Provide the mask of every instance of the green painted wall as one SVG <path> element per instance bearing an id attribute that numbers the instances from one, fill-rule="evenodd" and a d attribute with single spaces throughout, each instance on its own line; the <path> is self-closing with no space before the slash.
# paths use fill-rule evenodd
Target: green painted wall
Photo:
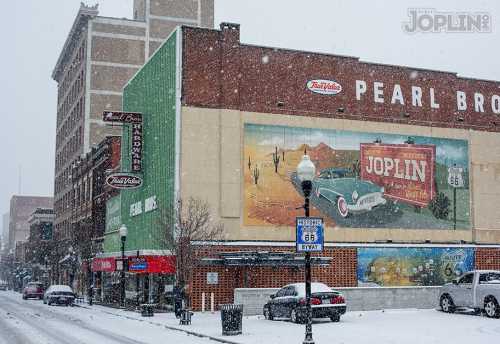
<path id="1" fill-rule="evenodd" d="M 123 102 L 123 111 L 138 112 L 143 113 L 143 186 L 137 189 L 121 191 L 121 220 L 128 228 L 128 235 L 126 245 L 126 251 L 144 250 L 160 250 L 165 248 L 162 239 L 164 235 L 159 221 L 160 213 L 165 211 L 172 212 L 174 199 L 175 167 L 176 69 L 177 36 L 175 31 L 124 89 Z M 130 171 L 131 162 L 130 151 L 130 128 L 124 128 L 121 149 L 121 161 L 122 171 Z M 104 248 L 106 253 L 120 251 L 120 241 L 116 232 L 105 236 Z M 145 200 L 156 195 L 157 209 L 145 213 Z M 131 205 L 140 203 L 142 213 L 131 217 L 130 210 Z"/>

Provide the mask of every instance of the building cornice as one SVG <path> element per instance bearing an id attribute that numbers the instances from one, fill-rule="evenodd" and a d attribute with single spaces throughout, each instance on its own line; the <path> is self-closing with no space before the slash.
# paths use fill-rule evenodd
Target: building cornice
<path id="1" fill-rule="evenodd" d="M 74 45 L 75 40 L 75 36 L 79 35 L 81 28 L 86 26 L 89 20 L 97 16 L 98 14 L 98 5 L 88 6 L 83 3 L 82 2 L 80 8 L 67 38 L 64 45 L 54 69 L 52 73 L 52 77 L 55 81 L 59 81 L 61 73 L 64 71 L 66 57 L 70 54 Z M 91 47 L 87 47 L 88 49 Z"/>

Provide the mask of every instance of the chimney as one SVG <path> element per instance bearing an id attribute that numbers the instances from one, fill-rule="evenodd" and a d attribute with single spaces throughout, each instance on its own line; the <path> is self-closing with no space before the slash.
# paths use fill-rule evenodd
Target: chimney
<path id="1" fill-rule="evenodd" d="M 240 72 L 240 56 L 239 52 L 240 38 L 240 25 L 233 23 L 226 23 L 224 22 L 220 24 L 220 31 L 221 63 L 220 79 L 221 83 L 220 103 L 223 108 L 234 109 L 238 109 L 240 104 L 239 86 L 241 77 Z"/>

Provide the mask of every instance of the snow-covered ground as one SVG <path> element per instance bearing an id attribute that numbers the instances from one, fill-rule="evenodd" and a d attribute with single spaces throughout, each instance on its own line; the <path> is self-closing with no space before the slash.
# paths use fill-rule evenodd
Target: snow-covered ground
<path id="1" fill-rule="evenodd" d="M 194 344 L 199 343 L 217 343 L 209 338 L 201 338 L 173 330 L 172 328 L 190 331 L 204 335 L 243 344 L 258 344 L 263 343 L 284 344 L 301 343 L 304 337 L 304 325 L 299 325 L 284 321 L 267 321 L 260 316 L 243 317 L 243 335 L 226 337 L 221 335 L 220 313 L 195 313 L 191 326 L 181 326 L 172 314 L 157 314 L 151 318 L 142 318 L 140 314 L 98 306 L 80 308 L 48 307 L 37 301 L 22 301 L 20 294 L 10 292 L 6 294 L 0 292 L 0 343 L 16 343 L 7 341 L 2 342 L 5 323 L 12 327 L 22 329 L 28 337 L 32 333 L 40 337 L 39 343 L 176 343 Z M 354 344 L 371 343 L 383 344 L 450 343 L 495 343 L 500 341 L 500 319 L 491 319 L 470 314 L 446 314 L 436 310 L 427 310 L 407 309 L 347 313 L 338 324 L 323 320 L 315 320 L 313 326 L 313 336 L 317 344 L 344 343 Z M 55 329 L 60 338 L 69 338 L 59 341 L 51 341 L 50 336 L 45 338 L 43 332 L 36 328 L 36 323 L 48 330 Z M 10 308 L 18 307 L 24 320 L 16 318 L 10 319 L 8 313 L 13 310 L 4 309 L 4 305 Z"/>

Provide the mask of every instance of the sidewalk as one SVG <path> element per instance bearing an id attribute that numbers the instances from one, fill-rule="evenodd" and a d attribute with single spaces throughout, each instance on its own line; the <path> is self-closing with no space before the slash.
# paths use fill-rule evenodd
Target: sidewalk
<path id="1" fill-rule="evenodd" d="M 206 338 L 220 343 L 229 344 L 243 344 L 239 342 L 232 340 L 232 338 L 236 339 L 238 336 L 221 336 L 222 329 L 220 321 L 220 312 L 210 313 L 196 313 L 193 317 L 193 322 L 197 320 L 200 321 L 200 316 L 205 317 L 209 315 L 210 320 L 210 324 L 215 323 L 216 318 L 219 319 L 218 326 L 220 336 L 214 335 L 215 333 L 210 334 L 204 333 L 192 325 L 179 325 L 179 319 L 177 319 L 173 313 L 155 313 L 154 317 L 142 317 L 140 313 L 133 311 L 99 305 L 76 304 L 77 307 L 85 308 L 91 310 L 97 310 L 103 313 L 125 318 L 131 320 L 148 323 L 157 326 L 162 326 L 168 329 L 182 332 L 202 338 Z"/>

